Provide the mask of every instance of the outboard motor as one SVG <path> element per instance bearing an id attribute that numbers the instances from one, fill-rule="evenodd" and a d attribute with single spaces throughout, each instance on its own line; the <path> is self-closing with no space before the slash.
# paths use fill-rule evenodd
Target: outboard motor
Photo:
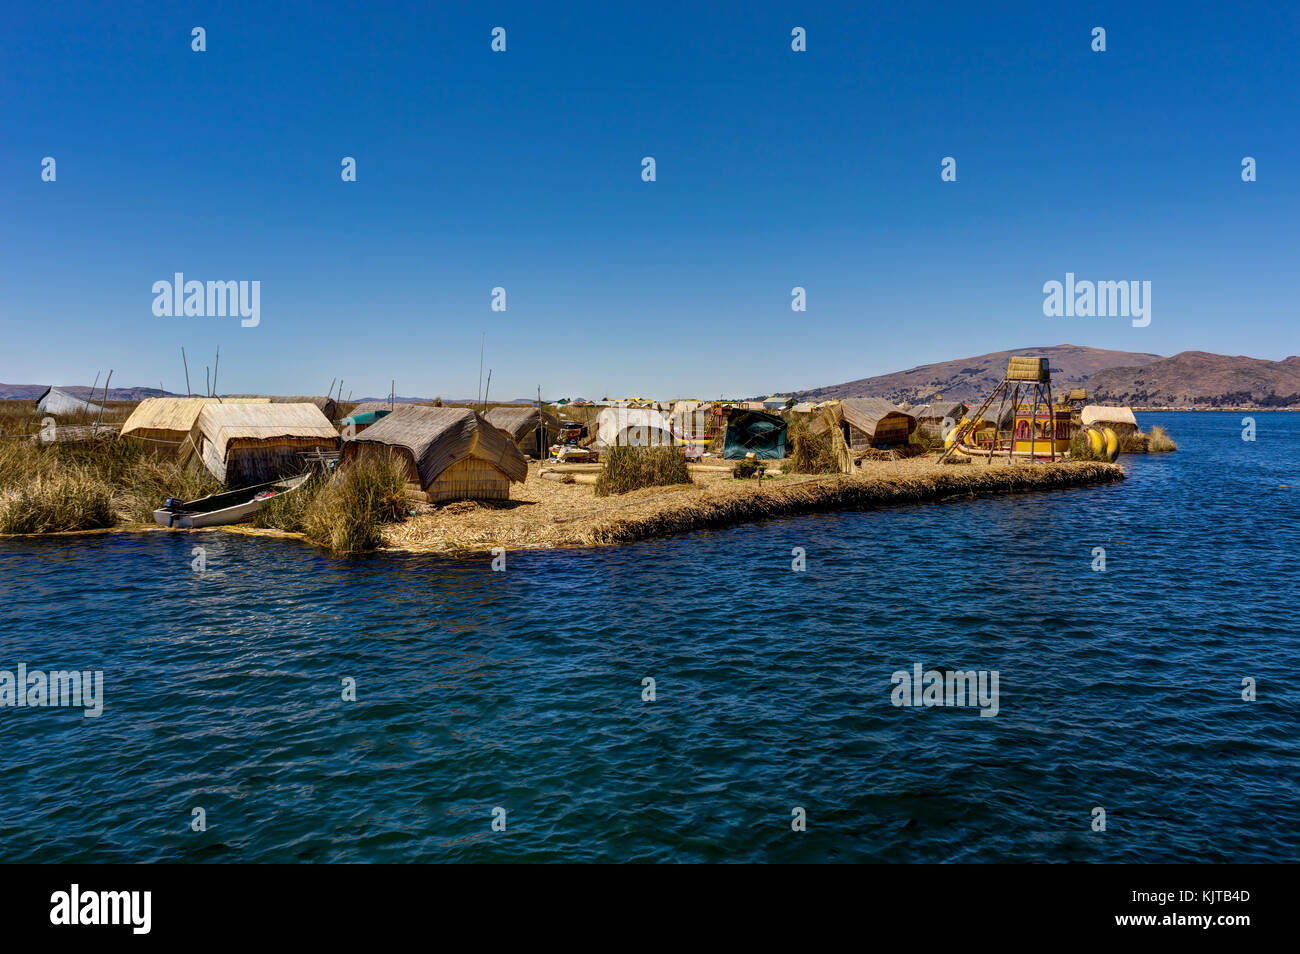
<path id="1" fill-rule="evenodd" d="M 162 509 L 175 512 L 183 509 L 184 503 L 182 500 L 169 496 L 164 500 Z"/>

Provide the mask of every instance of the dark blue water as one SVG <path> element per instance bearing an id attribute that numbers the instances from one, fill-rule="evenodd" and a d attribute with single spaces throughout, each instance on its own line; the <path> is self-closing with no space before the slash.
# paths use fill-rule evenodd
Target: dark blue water
<path id="1" fill-rule="evenodd" d="M 1181 446 L 1175 455 L 1124 458 L 1126 483 L 1091 489 L 798 518 L 596 551 L 519 552 L 496 574 L 487 560 L 384 555 L 335 560 L 301 544 L 204 533 L 0 542 L 0 667 L 103 669 L 105 713 L 93 720 L 72 709 L 0 708 L 0 861 L 704 860 L 835 861 L 1300 861 L 1300 798 L 1296 540 L 1300 517 L 1300 414 L 1257 414 L 1258 440 L 1242 441 L 1241 414 L 1142 415 L 1142 426 L 1164 422 Z M 901 708 L 890 704 L 892 672 L 922 666 L 1000 672 L 1000 712 L 988 719 L 972 708 Z M 207 547 L 207 573 L 191 571 L 191 547 Z M 806 548 L 807 572 L 791 572 L 791 548 Z M 791 831 L 792 808 L 807 810 L 807 832 Z M 1243 677 L 1257 680 L 1258 701 L 1241 700 Z M 357 702 L 341 700 L 343 678 L 357 680 Z M 1106 573 L 1091 570 L 1095 546 L 1106 548 Z M 656 701 L 642 702 L 642 678 L 656 679 Z M 1107 831 L 1091 831 L 1094 807 L 1107 811 Z M 207 831 L 191 831 L 193 808 L 206 810 Z M 505 808 L 506 831 L 492 831 L 493 808 Z"/>

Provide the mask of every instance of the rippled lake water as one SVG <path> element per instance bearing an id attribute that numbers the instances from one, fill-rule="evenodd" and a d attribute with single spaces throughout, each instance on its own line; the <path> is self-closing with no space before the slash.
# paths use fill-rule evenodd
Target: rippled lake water
<path id="1" fill-rule="evenodd" d="M 1296 712 L 1300 414 L 1256 413 L 1257 441 L 1242 441 L 1242 413 L 1140 415 L 1143 428 L 1162 422 L 1181 445 L 1178 454 L 1122 458 L 1130 479 L 1108 487 L 795 518 L 606 549 L 510 553 L 505 573 L 491 571 L 490 560 L 389 554 L 337 560 L 297 543 L 213 534 L 149 534 L 0 542 L 0 668 L 104 670 L 104 714 L 86 719 L 78 709 L 0 707 L 0 861 L 499 861 L 520 860 L 823 861 L 1300 861 L 1300 782 Z M 986 719 L 974 708 L 902 708 L 891 704 L 891 674 L 914 666 L 999 672 L 999 713 Z M 206 546 L 207 572 L 191 571 L 192 547 Z M 806 550 L 807 571 L 791 571 L 793 547 Z M 1091 831 L 1094 807 L 1106 809 L 1106 832 Z M 1245 677 L 1257 680 L 1258 701 L 1242 701 Z M 791 831 L 794 808 L 806 810 L 807 832 Z M 1106 572 L 1093 572 L 1094 547 L 1106 548 Z M 357 701 L 342 700 L 343 679 L 356 679 Z M 206 811 L 207 831 L 190 830 L 196 807 Z M 506 831 L 491 830 L 496 807 L 505 808 Z M 655 701 L 642 701 L 644 678 L 655 679 Z"/>

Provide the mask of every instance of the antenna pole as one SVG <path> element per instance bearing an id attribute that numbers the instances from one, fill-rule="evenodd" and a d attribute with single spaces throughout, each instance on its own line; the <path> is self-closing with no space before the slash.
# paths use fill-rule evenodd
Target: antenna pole
<path id="1" fill-rule="evenodd" d="M 483 368 L 485 344 L 485 332 L 482 333 L 480 360 L 480 370 L 479 385 L 477 394 L 476 403 L 480 402 L 483 396 Z"/>

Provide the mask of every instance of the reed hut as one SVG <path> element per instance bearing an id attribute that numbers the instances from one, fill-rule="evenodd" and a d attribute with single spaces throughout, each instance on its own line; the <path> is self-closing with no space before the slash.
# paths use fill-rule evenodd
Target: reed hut
<path id="1" fill-rule="evenodd" d="M 484 416 L 487 421 L 505 433 L 524 454 L 540 460 L 549 456 L 549 449 L 560 429 L 560 421 L 548 412 L 534 406 L 500 406 L 489 409 Z"/>
<path id="2" fill-rule="evenodd" d="M 180 451 L 181 460 L 191 466 L 202 466 L 232 489 L 269 481 L 300 473 L 306 469 L 303 454 L 332 452 L 337 449 L 338 436 L 333 424 L 314 404 L 209 402 L 201 408 L 192 431 Z"/>
<path id="3" fill-rule="evenodd" d="M 310 396 L 288 396 L 245 394 L 234 394 L 222 398 L 227 402 L 229 398 L 242 399 L 256 398 L 265 400 L 275 404 L 301 404 L 305 403 L 315 405 L 328 420 L 332 422 L 338 419 L 339 409 L 336 401 L 332 397 Z"/>
<path id="4" fill-rule="evenodd" d="M 596 419 L 597 431 L 595 444 L 602 448 L 614 446 L 672 446 L 678 443 L 672 432 L 672 425 L 668 415 L 656 408 L 637 408 L 620 406 L 602 408 Z"/>
<path id="5" fill-rule="evenodd" d="M 910 435 L 917 427 L 916 418 L 886 400 L 879 398 L 849 398 L 829 407 L 809 428 L 814 434 L 823 435 L 828 433 L 832 424 L 840 427 L 850 450 L 857 451 L 873 448 L 897 446 L 908 443 Z"/>
<path id="6" fill-rule="evenodd" d="M 928 438 L 941 438 L 945 420 L 954 425 L 958 424 L 968 410 L 967 405 L 961 402 L 947 401 L 940 401 L 912 408 L 907 412 L 917 420 L 917 429 Z"/>
<path id="7" fill-rule="evenodd" d="M 76 416 L 98 414 L 104 410 L 102 406 L 79 398 L 59 388 L 49 386 L 36 401 L 36 410 L 38 414 L 60 417 Z"/>
<path id="8" fill-rule="evenodd" d="M 787 424 L 781 417 L 765 412 L 745 410 L 736 410 L 729 415 L 725 434 L 724 459 L 739 459 L 747 457 L 751 452 L 757 459 L 781 459 L 785 457 Z"/>
<path id="9" fill-rule="evenodd" d="M 1137 433 L 1139 429 L 1134 413 L 1131 408 L 1122 406 L 1110 406 L 1088 405 L 1083 408 L 1080 414 L 1080 421 L 1084 427 L 1094 426 L 1111 428 L 1120 436 Z"/>
<path id="10" fill-rule="evenodd" d="M 368 456 L 396 451 L 406 465 L 408 494 L 430 502 L 441 503 L 456 500 L 507 500 L 511 483 L 526 480 L 528 463 L 515 443 L 502 431 L 471 409 L 409 405 L 397 409 L 359 435 L 344 441 L 341 455 L 344 463 Z"/>
<path id="11" fill-rule="evenodd" d="M 164 455 L 177 454 L 193 432 L 202 408 L 209 404 L 220 403 L 217 398 L 201 397 L 162 397 L 144 399 L 134 409 L 121 428 L 120 436 L 141 440 L 147 448 Z M 225 398 L 225 403 L 271 403 L 265 398 Z"/>
<path id="12" fill-rule="evenodd" d="M 1015 405 L 1009 400 L 1005 402 L 994 402 L 978 416 L 987 424 L 991 425 L 1002 431 L 1010 430 L 1014 422 L 1015 414 Z"/>

